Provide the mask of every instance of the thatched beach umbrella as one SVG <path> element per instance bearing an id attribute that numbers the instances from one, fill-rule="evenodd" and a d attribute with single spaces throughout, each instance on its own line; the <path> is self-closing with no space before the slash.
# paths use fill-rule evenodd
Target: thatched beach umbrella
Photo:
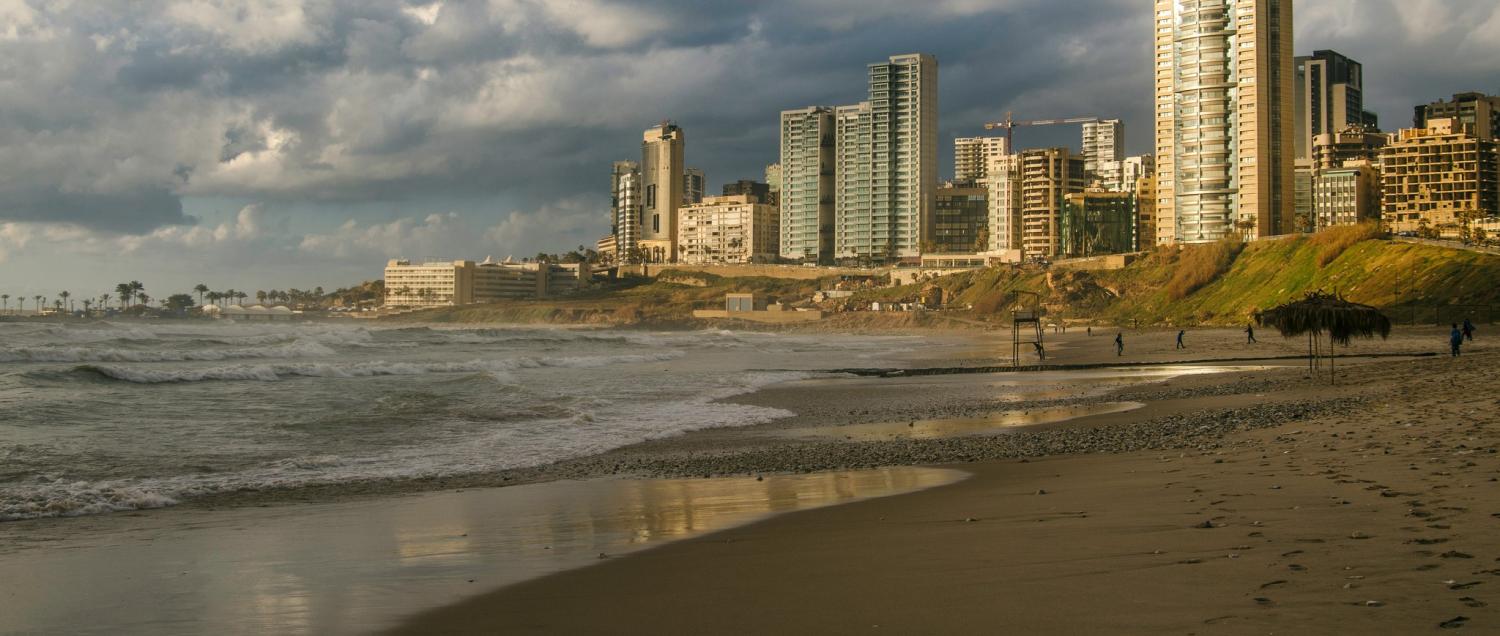
<path id="1" fill-rule="evenodd" d="M 1347 346 L 1356 337 L 1368 339 L 1378 336 L 1387 340 L 1391 331 L 1391 321 L 1376 307 L 1349 302 L 1335 295 L 1312 291 L 1303 300 L 1283 305 L 1267 311 L 1256 313 L 1256 320 L 1261 325 L 1275 327 L 1285 337 L 1290 338 L 1306 334 L 1309 338 L 1310 370 L 1318 358 L 1319 340 L 1326 332 L 1330 340 L 1330 378 L 1335 381 L 1332 353 L 1334 343 Z"/>

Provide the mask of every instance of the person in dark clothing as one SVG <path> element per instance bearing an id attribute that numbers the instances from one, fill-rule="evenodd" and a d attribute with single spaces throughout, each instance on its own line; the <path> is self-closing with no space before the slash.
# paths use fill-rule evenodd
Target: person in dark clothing
<path id="1" fill-rule="evenodd" d="M 1466 318 L 1462 326 L 1462 332 L 1466 340 L 1470 342 L 1474 340 L 1473 336 L 1476 329 L 1471 320 Z"/>
<path id="2" fill-rule="evenodd" d="M 1247 334 L 1247 344 L 1256 344 L 1257 342 L 1255 337 L 1254 324 L 1248 324 L 1244 332 Z"/>
<path id="3" fill-rule="evenodd" d="M 1180 350 L 1186 348 L 1184 342 L 1185 334 L 1185 330 L 1180 330 L 1177 336 L 1176 345 L 1176 349 Z"/>
<path id="4" fill-rule="evenodd" d="M 1123 332 L 1117 333 L 1117 337 L 1115 338 L 1114 343 L 1117 349 L 1117 356 L 1123 356 L 1124 345 L 1123 338 Z"/>
<path id="5" fill-rule="evenodd" d="M 1464 337 L 1462 332 L 1457 324 L 1453 324 L 1450 335 L 1451 355 L 1456 358 L 1460 355 Z"/>

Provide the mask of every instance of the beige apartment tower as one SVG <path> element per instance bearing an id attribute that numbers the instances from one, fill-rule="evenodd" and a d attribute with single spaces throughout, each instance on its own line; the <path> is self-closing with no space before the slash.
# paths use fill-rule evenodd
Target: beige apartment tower
<path id="1" fill-rule="evenodd" d="M 780 161 L 776 169 L 777 183 L 771 186 L 779 194 L 780 216 L 780 253 L 783 258 L 814 264 L 832 264 L 834 257 L 834 228 L 836 148 L 836 135 L 833 108 L 815 106 L 803 109 L 783 111 L 780 117 Z"/>
<path id="2" fill-rule="evenodd" d="M 685 151 L 685 137 L 682 129 L 672 122 L 665 121 L 645 131 L 643 138 L 641 170 L 642 209 L 640 238 L 638 244 L 647 254 L 647 259 L 652 262 L 675 262 L 677 254 L 676 237 L 679 210 L 685 198 L 686 167 L 684 163 Z"/>
<path id="3" fill-rule="evenodd" d="M 752 195 L 705 197 L 701 202 L 680 209 L 679 236 L 680 262 L 688 264 L 740 264 L 756 262 L 772 262 L 777 257 L 780 219 L 777 208 Z"/>
<path id="4" fill-rule="evenodd" d="M 955 139 L 954 146 L 955 171 L 954 182 L 963 185 L 975 185 L 986 179 L 990 162 L 1009 153 L 1006 137 L 970 137 Z"/>
<path id="5" fill-rule="evenodd" d="M 1249 239 L 1286 233 L 1292 225 L 1295 199 L 1294 157 L 1295 153 L 1293 20 L 1293 0 L 1155 0 L 1155 87 L 1158 244 L 1212 242 L 1234 233 Z"/>
<path id="6" fill-rule="evenodd" d="M 1450 229 L 1463 222 L 1466 217 L 1472 220 L 1500 215 L 1500 152 L 1495 141 L 1482 138 L 1475 133 L 1475 126 L 1455 119 L 1429 119 L 1425 129 L 1403 129 L 1381 155 L 1384 219 L 1391 231 L 1412 232 L 1424 229 Z"/>
<path id="7" fill-rule="evenodd" d="M 1084 159 L 1071 153 L 1067 148 L 1027 150 L 1020 154 L 1022 186 L 1022 255 L 1028 259 L 1049 259 L 1058 256 L 1061 246 L 1061 220 L 1068 195 L 1084 192 L 1088 185 Z"/>

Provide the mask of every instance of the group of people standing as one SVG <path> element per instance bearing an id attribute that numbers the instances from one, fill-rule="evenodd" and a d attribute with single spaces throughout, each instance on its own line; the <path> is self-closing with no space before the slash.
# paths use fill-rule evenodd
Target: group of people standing
<path id="1" fill-rule="evenodd" d="M 1465 341 L 1473 343 L 1476 329 L 1472 322 L 1468 319 L 1465 319 L 1461 326 L 1455 322 L 1452 326 L 1452 330 L 1450 334 L 1451 355 L 1454 357 L 1460 356 L 1462 347 Z"/>

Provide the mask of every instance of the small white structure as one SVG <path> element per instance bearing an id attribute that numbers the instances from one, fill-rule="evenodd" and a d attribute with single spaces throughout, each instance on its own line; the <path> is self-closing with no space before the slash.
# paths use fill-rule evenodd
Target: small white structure
<path id="1" fill-rule="evenodd" d="M 231 306 L 222 310 L 219 314 L 224 318 L 248 321 L 291 321 L 299 314 L 284 306 L 267 307 L 256 305 L 247 307 L 241 306 Z"/>

